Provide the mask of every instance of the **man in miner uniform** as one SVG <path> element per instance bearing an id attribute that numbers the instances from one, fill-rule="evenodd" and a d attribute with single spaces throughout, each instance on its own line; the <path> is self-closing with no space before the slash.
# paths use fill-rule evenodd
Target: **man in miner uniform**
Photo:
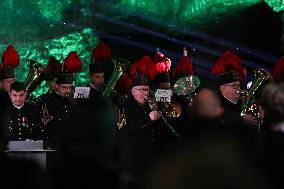
<path id="1" fill-rule="evenodd" d="M 241 82 L 245 80 L 246 72 L 245 68 L 242 67 L 240 63 L 240 58 L 235 54 L 228 50 L 219 59 L 211 69 L 212 74 L 216 75 L 216 79 L 221 93 L 221 101 L 224 108 L 224 121 L 226 124 L 235 123 L 244 123 L 250 125 L 257 125 L 257 121 L 255 119 L 252 115 L 246 114 L 241 116 L 241 100 L 240 96 L 241 86 Z"/>
<path id="2" fill-rule="evenodd" d="M 45 131 L 46 135 L 45 140 L 45 148 L 56 148 L 58 137 L 59 132 L 63 125 L 69 120 L 73 106 L 70 100 L 71 95 L 74 88 L 73 83 L 73 73 L 77 72 L 81 70 L 81 62 L 80 58 L 74 50 L 64 59 L 63 71 L 57 76 L 57 82 L 55 92 L 47 96 L 42 99 L 41 110 L 41 118 Z"/>
<path id="3" fill-rule="evenodd" d="M 160 119 L 160 112 L 151 109 L 145 97 L 149 96 L 151 78 L 154 78 L 155 69 L 151 60 L 148 56 L 145 56 L 131 66 L 131 72 L 132 84 L 131 93 L 128 97 L 124 107 L 125 111 L 125 117 L 126 121 L 124 126 L 121 127 L 118 133 L 118 166 L 120 169 L 122 176 L 128 176 L 131 180 L 125 184 L 136 185 L 145 174 L 149 173 L 159 151 L 159 126 L 156 121 Z"/>
<path id="4" fill-rule="evenodd" d="M 93 51 L 91 56 L 90 59 L 91 63 L 89 65 L 89 72 L 90 82 L 88 86 L 90 87 L 90 93 L 89 98 L 93 100 L 97 100 L 101 97 L 105 84 L 106 71 L 111 62 L 111 51 L 109 47 L 104 43 L 100 42 Z"/>
<path id="5" fill-rule="evenodd" d="M 0 116 L 5 112 L 6 108 L 6 107 L 10 101 L 9 95 L 8 94 L 10 90 L 10 86 L 15 80 L 14 69 L 18 66 L 20 61 L 20 57 L 18 53 L 14 48 L 12 45 L 9 45 L 4 52 L 2 56 L 2 64 L 0 64 L 0 86 L 1 84 L 0 93 Z"/>
<path id="6" fill-rule="evenodd" d="M 42 125 L 40 119 L 40 115 L 36 105 L 27 103 L 25 101 L 27 96 L 27 92 L 23 83 L 21 82 L 15 82 L 11 84 L 9 95 L 11 100 L 7 107 L 7 115 L 6 117 L 7 121 L 6 123 L 8 127 L 8 139 L 13 141 L 18 140 L 42 140 L 43 134 L 43 130 Z"/>

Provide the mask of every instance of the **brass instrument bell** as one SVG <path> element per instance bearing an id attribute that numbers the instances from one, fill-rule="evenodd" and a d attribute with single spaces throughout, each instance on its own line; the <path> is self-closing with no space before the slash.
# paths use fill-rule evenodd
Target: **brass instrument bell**
<path id="1" fill-rule="evenodd" d="M 154 99 L 156 98 L 152 98 L 149 96 L 144 97 L 149 104 L 151 109 L 153 110 L 157 110 L 159 109 L 164 117 L 168 119 L 172 118 L 176 118 L 180 116 L 182 110 L 181 109 L 181 105 L 177 102 L 172 101 L 170 102 L 158 102 Z M 152 91 L 150 91 L 150 95 L 152 94 L 154 97 L 154 92 Z"/>
<path id="2" fill-rule="evenodd" d="M 27 59 L 27 64 L 30 69 L 28 74 L 24 81 L 24 85 L 29 94 L 30 93 L 31 93 L 41 81 L 43 75 L 47 73 L 47 69 L 41 64 L 37 62 L 36 61 L 31 59 Z"/>
<path id="3" fill-rule="evenodd" d="M 189 75 L 188 75 L 181 78 L 174 84 L 173 88 L 173 92 L 178 95 L 187 95 L 195 91 L 196 88 L 200 85 L 200 81 L 198 77 L 197 76 Z"/>
<path id="4" fill-rule="evenodd" d="M 111 92 L 112 92 L 114 91 L 114 87 L 117 81 L 122 74 L 123 73 L 123 69 L 121 63 L 118 61 L 112 61 L 114 64 L 114 68 L 111 76 L 107 84 L 102 93 L 102 97 L 106 97 L 110 96 Z"/>
<path id="5" fill-rule="evenodd" d="M 241 116 L 248 114 L 257 115 L 257 113 L 252 112 L 255 111 L 255 107 L 256 97 L 257 93 L 259 93 L 264 85 L 269 81 L 273 79 L 270 73 L 263 69 L 259 68 L 255 70 L 254 71 L 254 81 L 249 89 L 245 93 L 242 98 L 243 99 L 241 107 Z"/>
<path id="6" fill-rule="evenodd" d="M 161 103 L 162 114 L 168 119 L 175 118 L 179 117 L 181 113 L 181 105 L 179 103 L 175 102 L 165 102 Z"/>

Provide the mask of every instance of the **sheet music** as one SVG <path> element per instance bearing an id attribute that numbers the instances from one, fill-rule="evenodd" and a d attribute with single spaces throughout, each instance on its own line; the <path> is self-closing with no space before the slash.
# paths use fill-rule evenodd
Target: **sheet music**
<path id="1" fill-rule="evenodd" d="M 90 91 L 90 87 L 75 87 L 74 98 L 89 98 Z"/>

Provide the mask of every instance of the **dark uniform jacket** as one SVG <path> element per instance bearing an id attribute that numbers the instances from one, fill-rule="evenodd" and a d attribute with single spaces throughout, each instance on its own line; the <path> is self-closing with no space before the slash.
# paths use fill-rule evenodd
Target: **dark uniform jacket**
<path id="1" fill-rule="evenodd" d="M 89 85 L 88 87 L 90 87 L 90 91 L 89 98 L 95 100 L 99 99 L 101 96 L 103 91 L 101 90 L 96 89 Z"/>
<path id="2" fill-rule="evenodd" d="M 6 102 L 10 102 L 9 94 L 5 91 L 2 89 L 0 91 L 0 98 L 1 102 L 5 101 Z M 7 100 L 9 101 L 6 101 Z"/>
<path id="3" fill-rule="evenodd" d="M 165 154 L 170 153 L 171 149 L 175 148 L 175 147 L 180 145 L 181 140 L 180 139 L 184 137 L 183 135 L 185 134 L 183 130 L 181 130 L 185 128 L 185 122 L 182 122 L 182 120 L 180 116 L 175 118 L 168 118 L 163 114 L 164 117 L 167 122 L 167 124 L 161 119 L 157 121 L 160 126 L 160 149 L 161 153 Z M 170 126 L 166 125 L 169 124 Z M 171 126 L 172 128 L 169 127 Z"/>
<path id="4" fill-rule="evenodd" d="M 124 169 L 147 169 L 154 161 L 156 157 L 159 147 L 159 127 L 160 126 L 156 125 L 157 121 L 152 122 L 149 116 L 150 108 L 148 104 L 141 106 L 131 95 L 127 100 L 125 106 L 125 112 L 126 124 L 119 130 L 118 137 L 118 167 Z"/>
<path id="5" fill-rule="evenodd" d="M 233 124 L 238 123 L 243 124 L 243 121 L 241 115 L 241 103 L 239 101 L 235 104 L 231 102 L 224 97 L 222 95 L 221 100 L 222 105 L 224 108 L 224 124 L 228 124 L 228 126 L 231 122 Z"/>
<path id="6" fill-rule="evenodd" d="M 37 110 L 35 105 L 30 104 L 26 103 L 19 109 L 15 107 L 12 103 L 10 103 L 7 108 L 7 112 L 6 123 L 8 127 L 8 140 L 28 140 L 26 139 L 35 140 L 42 140 L 43 138 L 43 129 L 40 120 L 40 115 L 38 110 Z"/>
<path id="7" fill-rule="evenodd" d="M 43 96 L 40 103 L 41 115 L 41 119 L 45 132 L 46 147 L 50 148 L 54 148 L 56 144 L 58 136 L 59 133 L 61 128 L 64 124 L 70 117 L 72 106 L 72 105 L 69 99 L 65 97 L 62 97 L 56 93 L 52 93 L 52 94 Z"/>
<path id="8" fill-rule="evenodd" d="M 174 94 L 171 99 L 171 103 L 163 102 L 158 103 L 161 104 L 170 104 L 167 106 L 159 106 L 159 110 L 163 111 L 163 115 L 167 121 L 177 133 L 182 138 L 185 134 L 186 130 L 185 132 L 186 127 L 188 127 L 187 122 L 187 115 L 186 109 L 188 106 L 188 102 L 186 98 L 182 98 L 182 96 L 178 96 Z M 169 150 L 169 146 L 171 148 L 175 148 L 175 145 L 179 145 L 179 139 L 167 125 L 161 120 L 160 119 L 161 127 L 161 148 L 166 154 Z M 178 111 L 174 111 L 175 103 L 181 106 L 181 110 L 179 113 L 181 114 L 177 117 L 174 117 L 175 113 L 178 113 Z"/>
<path id="9" fill-rule="evenodd" d="M 8 93 L 3 90 L 0 90 L 0 116 L 2 116 L 5 112 L 9 103 L 10 103 L 10 98 L 8 94 Z"/>

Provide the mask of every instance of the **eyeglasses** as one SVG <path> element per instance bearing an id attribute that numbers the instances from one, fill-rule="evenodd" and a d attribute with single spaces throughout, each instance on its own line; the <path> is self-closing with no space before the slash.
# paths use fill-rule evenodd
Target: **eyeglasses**
<path id="1" fill-rule="evenodd" d="M 229 86 L 233 88 L 234 89 L 240 89 L 240 84 L 224 84 L 224 86 Z"/>
<path id="2" fill-rule="evenodd" d="M 148 92 L 149 90 L 149 88 L 135 88 L 135 90 L 142 92 Z"/>

